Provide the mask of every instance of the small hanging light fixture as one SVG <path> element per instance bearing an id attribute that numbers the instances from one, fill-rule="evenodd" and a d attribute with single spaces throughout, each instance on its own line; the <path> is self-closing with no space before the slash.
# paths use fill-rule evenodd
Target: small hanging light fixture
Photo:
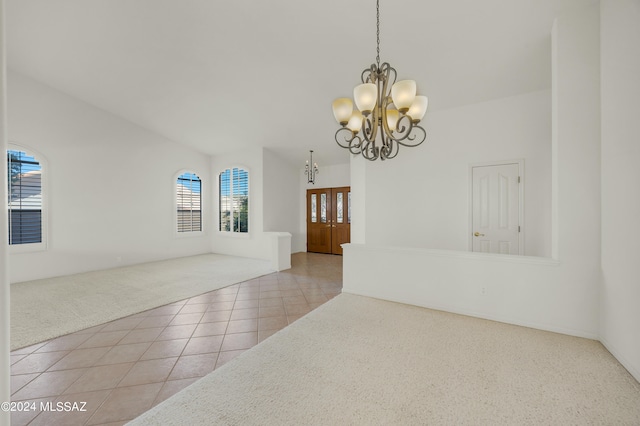
<path id="1" fill-rule="evenodd" d="M 377 0 L 377 50 L 376 63 L 365 69 L 361 75 L 362 83 L 354 88 L 354 98 L 357 110 L 353 108 L 353 101 L 349 98 L 338 98 L 333 103 L 333 112 L 337 122 L 342 126 L 335 134 L 335 139 L 339 146 L 348 150 L 353 154 L 361 154 L 368 160 L 374 161 L 379 158 L 382 160 L 394 158 L 398 153 L 400 145 L 411 147 L 419 146 L 426 138 L 426 132 L 419 124 L 427 111 L 428 101 L 427 96 L 416 96 L 416 82 L 412 80 L 396 81 L 397 74 L 395 69 L 386 62 L 380 65 L 380 23 L 379 0 Z"/>
<path id="2" fill-rule="evenodd" d="M 315 184 L 315 180 L 316 174 L 320 173 L 319 172 L 317 163 L 313 163 L 313 150 L 310 150 L 310 160 L 306 160 L 305 171 L 306 176 L 307 174 L 308 183 L 313 184 Z"/>

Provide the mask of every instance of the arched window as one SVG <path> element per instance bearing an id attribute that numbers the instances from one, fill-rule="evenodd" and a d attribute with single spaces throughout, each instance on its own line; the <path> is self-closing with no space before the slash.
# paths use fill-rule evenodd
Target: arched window
<path id="1" fill-rule="evenodd" d="M 194 232 L 202 231 L 201 193 L 201 179 L 194 173 L 190 172 L 186 172 L 178 176 L 176 184 L 177 225 L 177 233 Z"/>
<path id="2" fill-rule="evenodd" d="M 8 244 L 14 246 L 21 245 L 44 244 L 43 219 L 42 169 L 39 159 L 22 149 L 8 149 L 7 154 L 8 188 Z"/>
<path id="3" fill-rule="evenodd" d="M 249 185 L 248 172 L 241 168 L 231 168 L 223 171 L 219 176 L 219 230 L 222 232 L 227 232 L 248 233 L 249 205 Z"/>

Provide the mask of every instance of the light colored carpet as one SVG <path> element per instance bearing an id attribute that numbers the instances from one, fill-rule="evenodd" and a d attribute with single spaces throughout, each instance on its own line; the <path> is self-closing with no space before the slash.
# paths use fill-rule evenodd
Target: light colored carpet
<path id="1" fill-rule="evenodd" d="M 520 425 L 601 424 L 640 425 L 640 384 L 596 341 L 578 338 L 347 294 L 343 293 L 217 370 L 132 421 L 129 425 L 414 425 Z"/>
<path id="2" fill-rule="evenodd" d="M 13 350 L 140 312 L 274 272 L 268 261 L 213 254 L 200 255 L 141 264 L 112 269 L 11 284 L 11 349 Z"/>

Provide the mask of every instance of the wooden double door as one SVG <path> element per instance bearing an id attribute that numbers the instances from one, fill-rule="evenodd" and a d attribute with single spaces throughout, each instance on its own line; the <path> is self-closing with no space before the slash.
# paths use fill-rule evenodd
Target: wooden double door
<path id="1" fill-rule="evenodd" d="M 341 244 L 350 242 L 351 198 L 350 187 L 341 187 L 337 188 L 331 188 L 311 189 L 307 190 L 307 252 L 337 254 L 342 255 L 342 249 Z"/>

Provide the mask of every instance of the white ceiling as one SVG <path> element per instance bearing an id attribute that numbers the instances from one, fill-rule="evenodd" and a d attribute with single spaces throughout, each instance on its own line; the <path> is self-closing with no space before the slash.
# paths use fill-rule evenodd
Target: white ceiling
<path id="1" fill-rule="evenodd" d="M 375 0 L 275 0 L 269 1 L 163 0 L 6 0 L 8 67 L 183 144 L 212 155 L 254 146 L 265 146 L 302 166 L 311 148 L 320 166 L 348 162 L 348 153 L 335 145 L 334 134 L 338 127 L 331 112 L 332 99 L 351 95 L 352 87 L 359 83 L 361 71 L 375 61 Z M 595 2 L 588 0 L 381 0 L 381 59 L 396 67 L 399 79 L 416 79 L 420 93 L 429 96 L 431 111 L 522 93 L 550 87 L 550 31 L 554 17 L 564 10 Z"/>

